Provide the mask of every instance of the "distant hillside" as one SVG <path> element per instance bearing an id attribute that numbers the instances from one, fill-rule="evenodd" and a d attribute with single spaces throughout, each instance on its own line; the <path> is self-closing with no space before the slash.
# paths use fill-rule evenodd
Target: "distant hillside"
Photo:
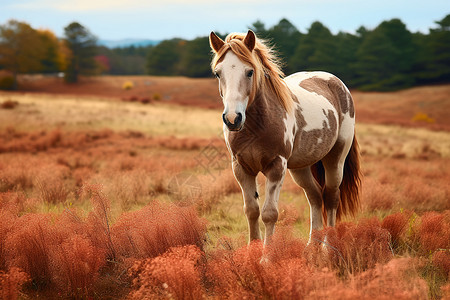
<path id="1" fill-rule="evenodd" d="M 123 39 L 119 40 L 98 40 L 97 44 L 109 48 L 127 47 L 132 46 L 139 47 L 154 46 L 160 43 L 161 42 L 156 40 L 142 39 Z"/>

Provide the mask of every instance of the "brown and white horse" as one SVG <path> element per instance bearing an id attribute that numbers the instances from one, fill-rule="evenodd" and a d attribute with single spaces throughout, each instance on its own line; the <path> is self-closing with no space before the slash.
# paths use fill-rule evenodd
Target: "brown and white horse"
<path id="1" fill-rule="evenodd" d="M 355 214 L 359 206 L 359 196 L 360 178 L 358 145 L 354 134 L 355 114 L 352 97 L 346 86 L 334 75 L 324 72 L 299 72 L 285 78 L 272 50 L 251 31 L 246 34 L 230 33 L 223 42 L 213 31 L 210 35 L 210 45 L 215 55 L 211 63 L 212 69 L 219 81 L 219 92 L 224 103 L 223 122 L 223 130 L 226 143 L 232 158 L 232 170 L 242 190 L 244 201 L 244 211 L 248 220 L 250 241 L 261 238 L 258 220 L 260 215 L 256 179 L 257 174 L 261 172 L 266 176 L 265 193 L 266 198 L 262 209 L 261 216 L 265 226 L 265 244 L 269 241 L 274 231 L 278 216 L 278 200 L 287 169 L 296 183 L 303 188 L 310 205 L 310 240 L 313 231 L 323 229 L 323 219 L 328 226 L 332 226 L 345 214 Z"/>

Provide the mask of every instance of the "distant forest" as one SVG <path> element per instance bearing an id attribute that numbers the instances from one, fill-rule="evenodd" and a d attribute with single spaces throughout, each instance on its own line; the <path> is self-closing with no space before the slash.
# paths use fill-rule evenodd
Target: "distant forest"
<path id="1" fill-rule="evenodd" d="M 302 70 L 323 70 L 336 74 L 350 86 L 364 90 L 391 90 L 405 88 L 415 85 L 450 82 L 450 14 L 443 19 L 437 22 L 428 34 L 410 32 L 401 20 L 395 19 L 383 22 L 371 30 L 364 27 L 357 28 L 356 34 L 340 32 L 335 35 L 325 26 L 319 22 L 312 23 L 307 32 L 302 34 L 288 19 L 283 19 L 273 27 L 267 28 L 260 20 L 249 26 L 259 37 L 268 40 L 275 48 L 284 63 L 284 70 L 287 75 Z M 108 58 L 110 65 L 109 74 L 144 74 L 169 76 L 210 77 L 211 73 L 209 66 L 211 55 L 207 36 L 192 40 L 174 39 L 163 41 L 155 47 L 139 48 L 132 47 L 115 49 L 100 48 L 98 52 Z"/>
<path id="2" fill-rule="evenodd" d="M 363 90 L 393 90 L 418 85 L 450 82 L 450 14 L 435 23 L 434 27 L 426 34 L 418 32 L 412 34 L 401 20 L 394 19 L 383 22 L 373 29 L 362 27 L 358 28 L 355 34 L 341 32 L 334 34 L 320 22 L 313 22 L 305 33 L 301 32 L 287 19 L 281 19 L 277 25 L 267 28 L 262 21 L 257 21 L 249 27 L 260 37 L 268 41 L 277 51 L 284 64 L 284 70 L 287 75 L 301 70 L 321 70 L 331 72 L 338 76 L 351 87 Z M 6 25 L 0 26 L 0 69 L 10 70 L 14 73 L 42 73 L 65 72 L 67 82 L 76 82 L 78 74 L 93 75 L 97 74 L 124 75 L 141 75 L 207 77 L 211 76 L 210 64 L 211 54 L 207 37 L 200 37 L 192 40 L 176 39 L 164 40 L 155 46 L 141 47 L 128 47 L 111 49 L 96 45 L 96 37 L 80 24 L 74 23 L 65 28 L 66 39 L 57 39 L 51 32 L 38 30 L 34 41 L 45 48 L 41 51 L 25 49 L 33 53 L 12 58 L 17 59 L 17 65 L 11 64 L 11 53 L 24 52 L 23 47 L 14 51 L 6 49 L 23 36 L 17 33 L 19 29 L 28 31 L 33 30 L 28 24 L 10 20 Z M 30 55 L 37 57 L 39 51 L 40 63 L 30 60 Z M 218 33 L 223 38 L 227 35 Z M 19 63 L 27 60 L 28 64 Z M 41 49 L 37 46 L 32 49 Z"/>

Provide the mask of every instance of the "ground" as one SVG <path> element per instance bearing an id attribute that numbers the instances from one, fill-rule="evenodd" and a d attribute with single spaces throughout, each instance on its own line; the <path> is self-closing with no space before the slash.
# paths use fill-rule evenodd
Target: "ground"
<path id="1" fill-rule="evenodd" d="M 361 149 L 363 177 L 360 214 L 343 220 L 334 235 L 340 259 L 305 254 L 309 228 L 309 207 L 301 189 L 287 175 L 280 198 L 279 234 L 285 233 L 281 252 L 289 252 L 286 257 L 274 256 L 274 265 L 260 266 L 249 264 L 262 251 L 259 245 L 246 246 L 247 227 L 240 190 L 231 172 L 229 156 L 222 138 L 221 105 L 214 79 L 139 77 L 110 77 L 84 78 L 79 85 L 65 85 L 57 77 L 22 77 L 23 92 L 0 92 L 0 187 L 2 220 L 0 224 L 0 266 L 2 282 L 20 277 L 13 267 L 18 267 L 28 275 L 13 282 L 24 283 L 19 296 L 37 298 L 43 295 L 66 297 L 122 298 L 127 297 L 196 298 L 252 297 L 287 298 L 296 296 L 315 298 L 327 297 L 315 286 L 304 286 L 308 294 L 302 294 L 292 286 L 287 293 L 286 281 L 268 284 L 258 276 L 279 272 L 290 282 L 299 282 L 301 275 L 287 272 L 300 266 L 318 276 L 331 289 L 386 295 L 375 281 L 377 272 L 399 277 L 397 293 L 410 292 L 409 298 L 424 295 L 437 299 L 445 294 L 449 271 L 448 258 L 450 234 L 450 121 L 448 117 L 450 85 L 422 87 L 391 93 L 367 93 L 352 91 L 355 102 L 357 123 L 356 132 Z M 27 236 L 36 232 L 36 227 L 43 232 L 35 242 L 45 248 L 42 252 L 26 251 Z M 69 258 L 83 261 L 87 269 L 65 271 Z M 382 252 L 357 252 L 353 255 L 348 247 L 356 241 L 362 246 Z M 192 289 L 190 296 L 179 296 L 177 279 Z M 174 273 L 166 267 L 172 260 L 186 262 Z M 31 255 L 48 262 L 39 267 L 26 261 Z M 258 177 L 260 196 L 264 199 L 264 179 Z M 427 224 L 437 224 L 434 233 L 439 236 L 428 235 Z M 14 250 L 18 242 L 25 248 L 20 254 Z M 85 259 L 95 253 L 104 260 Z M 153 231 L 160 226 L 165 238 Z M 132 82 L 132 88 L 123 89 L 125 82 Z M 341 294 L 344 300 L 358 295 Z M 197 282 L 186 282 L 188 278 L 199 278 Z M 362 231 L 350 239 L 349 233 Z M 81 248 L 88 254 L 77 256 Z M 405 270 L 411 278 L 401 277 Z M 233 271 L 233 266 L 242 269 L 237 273 Z M 193 244 L 195 248 L 181 248 Z M 383 241 L 385 232 L 390 237 Z"/>

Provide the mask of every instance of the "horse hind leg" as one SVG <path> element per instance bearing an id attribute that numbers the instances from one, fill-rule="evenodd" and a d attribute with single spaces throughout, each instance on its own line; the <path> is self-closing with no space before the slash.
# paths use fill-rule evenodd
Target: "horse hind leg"
<path id="1" fill-rule="evenodd" d="M 351 140 L 342 142 L 338 140 L 334 147 L 330 152 L 322 161 L 325 171 L 325 185 L 323 193 L 323 197 L 324 205 L 327 217 L 327 226 L 335 226 L 337 217 L 338 208 L 341 202 L 340 195 L 340 188 L 343 178 L 344 165 L 346 157 L 352 144 Z"/>
<path id="2" fill-rule="evenodd" d="M 289 171 L 296 184 L 303 188 L 308 201 L 310 206 L 310 218 L 311 222 L 310 227 L 310 242 L 314 232 L 323 229 L 322 210 L 322 190 L 320 186 L 315 179 L 311 171 L 311 168 L 307 167 L 302 169 L 290 169 Z"/>

